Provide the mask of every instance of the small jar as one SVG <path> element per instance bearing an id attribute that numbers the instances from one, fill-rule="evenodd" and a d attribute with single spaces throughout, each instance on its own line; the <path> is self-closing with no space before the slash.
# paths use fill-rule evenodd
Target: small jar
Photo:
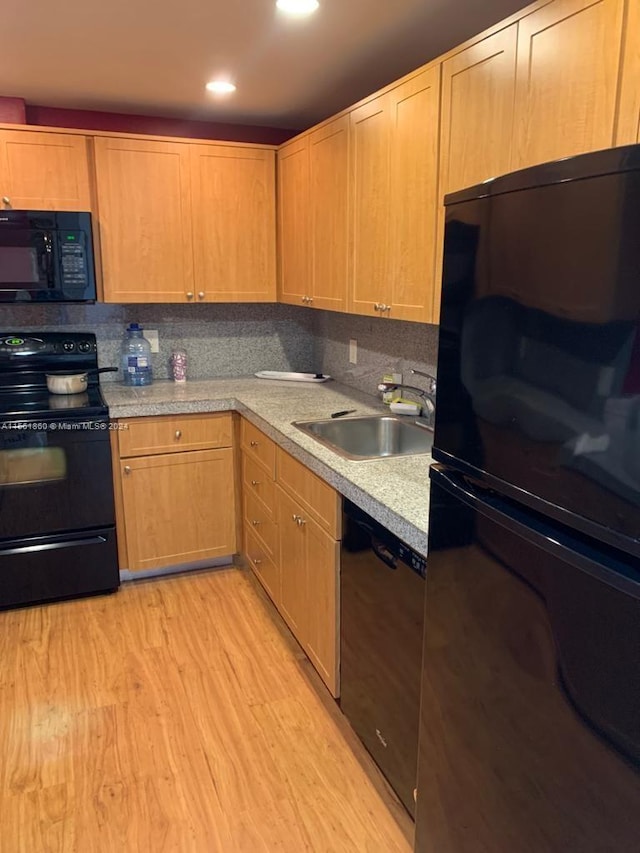
<path id="1" fill-rule="evenodd" d="M 187 353 L 183 350 L 177 350 L 172 352 L 171 359 L 170 359 L 173 378 L 175 382 L 180 383 L 186 382 L 187 364 Z"/>

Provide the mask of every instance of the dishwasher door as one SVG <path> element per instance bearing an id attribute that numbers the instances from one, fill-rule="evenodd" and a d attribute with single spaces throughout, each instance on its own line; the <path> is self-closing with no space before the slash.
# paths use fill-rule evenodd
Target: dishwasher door
<path id="1" fill-rule="evenodd" d="M 341 709 L 410 814 L 414 816 L 415 806 L 413 793 L 416 786 L 424 599 L 425 558 L 412 550 L 380 524 L 350 502 L 345 500 L 341 557 Z"/>

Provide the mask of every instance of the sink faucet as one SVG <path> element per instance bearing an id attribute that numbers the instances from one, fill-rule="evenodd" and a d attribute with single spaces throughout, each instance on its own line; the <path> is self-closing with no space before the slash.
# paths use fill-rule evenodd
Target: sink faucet
<path id="1" fill-rule="evenodd" d="M 431 374 L 415 369 L 410 369 L 412 374 L 423 377 L 429 380 L 428 388 L 424 389 L 402 383 L 379 383 L 378 390 L 384 392 L 399 389 L 412 392 L 418 396 L 423 400 L 429 426 L 433 425 L 435 414 L 436 380 Z"/>

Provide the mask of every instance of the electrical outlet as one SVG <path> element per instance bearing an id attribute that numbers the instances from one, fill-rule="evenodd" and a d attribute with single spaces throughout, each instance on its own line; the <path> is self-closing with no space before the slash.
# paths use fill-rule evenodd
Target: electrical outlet
<path id="1" fill-rule="evenodd" d="M 349 344 L 349 363 L 353 364 L 357 364 L 357 340 L 354 339 L 350 339 Z"/>
<path id="2" fill-rule="evenodd" d="M 143 329 L 143 336 L 149 341 L 152 353 L 159 353 L 159 339 L 158 330 Z"/>

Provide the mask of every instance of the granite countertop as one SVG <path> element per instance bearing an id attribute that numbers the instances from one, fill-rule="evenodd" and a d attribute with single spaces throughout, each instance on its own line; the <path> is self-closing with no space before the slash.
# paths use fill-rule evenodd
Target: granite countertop
<path id="1" fill-rule="evenodd" d="M 103 382 L 101 387 L 112 418 L 236 410 L 323 479 L 422 554 L 427 554 L 429 491 L 428 469 L 432 460 L 429 454 L 361 461 L 348 461 L 293 426 L 291 421 L 324 418 L 339 410 L 356 409 L 358 415 L 377 414 L 389 411 L 373 397 L 356 391 L 335 381 L 314 384 L 242 377 L 191 381 L 179 385 L 170 380 L 160 380 L 147 387 L 129 388 L 115 382 Z"/>

